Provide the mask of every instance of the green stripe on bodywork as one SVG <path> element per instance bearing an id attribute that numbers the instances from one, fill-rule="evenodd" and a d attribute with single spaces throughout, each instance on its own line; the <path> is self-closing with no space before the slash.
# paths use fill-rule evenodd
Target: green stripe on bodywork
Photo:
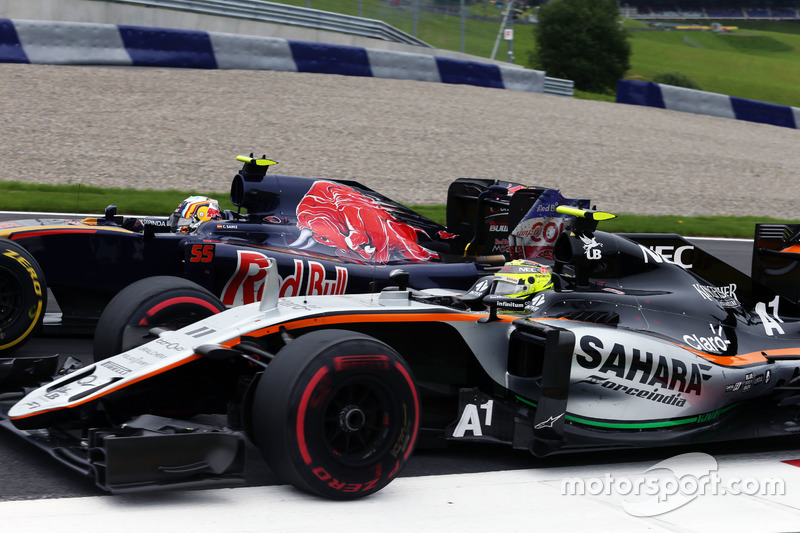
<path id="1" fill-rule="evenodd" d="M 565 420 L 579 424 L 597 427 L 617 429 L 649 429 L 667 427 L 671 427 L 700 422 L 701 418 L 715 419 L 730 410 L 738 406 L 741 402 L 710 412 L 682 419 L 674 420 L 665 420 L 661 421 L 632 423 L 622 422 L 606 422 L 589 420 L 568 414 L 565 415 Z M 526 404 L 537 407 L 537 403 L 525 399 L 517 395 L 516 399 Z"/>
<path id="2" fill-rule="evenodd" d="M 592 421 L 569 415 L 566 415 L 564 419 L 581 424 L 605 428 L 622 429 L 648 429 L 664 427 L 669 427 L 697 422 L 697 417 L 693 417 L 677 420 L 672 420 L 641 423 L 607 422 Z"/>
<path id="3" fill-rule="evenodd" d="M 538 407 L 538 404 L 535 402 L 530 401 L 517 395 L 515 395 L 516 399 L 526 404 L 533 406 L 534 408 Z"/>

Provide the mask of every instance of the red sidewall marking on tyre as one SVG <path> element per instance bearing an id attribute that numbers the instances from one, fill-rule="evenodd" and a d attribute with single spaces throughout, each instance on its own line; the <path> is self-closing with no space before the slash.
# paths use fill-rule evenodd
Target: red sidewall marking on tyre
<path id="1" fill-rule="evenodd" d="M 418 432 L 419 420 L 419 400 L 417 394 L 416 388 L 411 377 L 404 367 L 399 363 L 395 361 L 395 366 L 401 373 L 406 380 L 409 388 L 412 392 L 414 404 L 414 410 L 415 414 L 414 419 L 414 424 L 413 439 L 409 444 L 404 455 L 404 459 L 408 459 L 414 447 Z"/>
<path id="2" fill-rule="evenodd" d="M 396 461 L 393 469 L 389 474 L 386 479 L 391 479 L 399 472 L 400 466 L 400 460 Z"/>
<path id="3" fill-rule="evenodd" d="M 189 303 L 199 305 L 211 311 L 215 314 L 220 310 L 210 303 L 198 298 L 186 297 L 176 297 L 178 298 L 173 298 L 160 303 L 146 312 L 145 316 L 140 320 L 139 325 L 147 325 L 149 322 L 149 318 L 165 308 L 173 305 Z"/>
<path id="4" fill-rule="evenodd" d="M 334 370 L 337 371 L 347 370 L 349 368 L 355 368 L 379 370 L 389 370 L 389 357 L 382 355 L 355 355 L 351 356 L 340 356 L 334 358 Z"/>
<path id="5" fill-rule="evenodd" d="M 298 411 L 296 426 L 296 432 L 298 440 L 298 444 L 303 461 L 307 466 L 311 464 L 312 460 L 306 444 L 304 423 L 308 404 L 316 386 L 324 376 L 329 371 L 327 367 L 321 367 L 312 378 L 302 395 Z"/>

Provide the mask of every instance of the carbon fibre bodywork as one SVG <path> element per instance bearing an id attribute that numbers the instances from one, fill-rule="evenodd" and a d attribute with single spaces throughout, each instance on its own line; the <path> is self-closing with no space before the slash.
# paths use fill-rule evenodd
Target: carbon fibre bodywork
<path id="1" fill-rule="evenodd" d="M 486 233 L 487 224 L 502 224 L 506 232 L 490 235 L 501 241 L 508 233 L 506 221 L 512 183 L 495 180 L 460 180 L 452 190 L 450 221 L 468 234 L 461 236 L 356 182 L 266 174 L 268 160 L 239 157 L 245 163 L 231 184 L 231 199 L 238 211 L 225 211 L 221 220 L 202 222 L 190 233 L 171 232 L 168 217 L 122 217 L 112 205 L 104 217 L 82 219 L 46 218 L 8 221 L 0 224 L 0 237 L 24 248 L 32 257 L 20 260 L 38 265 L 57 306 L 43 320 L 45 327 L 60 332 L 92 332 L 101 313 L 115 294 L 135 281 L 154 276 L 174 276 L 188 279 L 211 291 L 228 307 L 259 300 L 269 257 L 277 262 L 282 296 L 358 293 L 377 290 L 389 284 L 389 272 L 396 267 L 407 269 L 415 286 L 444 286 L 465 289 L 503 259 L 501 248 L 493 260 L 484 257 L 499 246 Z M 0 313 L 0 351 L 9 351 L 20 344 L 20 339 L 11 332 L 4 313 Z M 491 186 L 502 191 L 492 195 L 497 205 L 481 208 L 475 198 Z M 6 297 L 7 288 L 0 292 L 0 309 L 23 305 Z M 467 258 L 464 252 L 471 239 L 481 245 Z M 476 215 L 488 214 L 476 223 Z"/>
<path id="2" fill-rule="evenodd" d="M 400 286 L 376 293 L 281 298 L 275 261 L 270 264 L 261 301 L 231 309 L 177 331 L 160 331 L 157 340 L 69 374 L 32 392 L 8 408 L 6 426 L 31 440 L 42 431 L 107 432 L 141 416 L 181 411 L 228 414 L 226 431 L 253 436 L 253 426 L 261 423 L 254 394 L 287 348 L 311 335 L 324 347 L 325 332 L 365 336 L 388 346 L 407 361 L 419 389 L 420 430 L 443 439 L 500 442 L 543 456 L 571 451 L 662 446 L 793 435 L 797 432 L 800 365 L 800 327 L 796 302 L 765 287 L 676 235 L 613 235 L 577 226 L 559 236 L 554 251 L 555 288 L 525 300 L 488 295 L 488 280 L 481 280 L 468 291 L 406 289 L 404 277 L 394 277 Z M 319 475 L 316 456 L 305 447 L 306 437 L 300 422 L 290 430 L 309 468 Z M 99 483 L 110 490 L 121 491 L 169 485 L 161 473 L 145 484 Z M 181 477 L 171 465 L 172 482 L 203 477 L 219 479 L 218 470 L 200 468 Z M 356 364 L 366 376 L 385 367 L 382 358 L 361 356 Z M 84 444 L 71 443 L 87 464 L 98 466 Z M 314 406 L 314 394 L 306 393 L 298 409 Z M 333 491 L 346 490 L 336 479 L 323 478 Z"/>

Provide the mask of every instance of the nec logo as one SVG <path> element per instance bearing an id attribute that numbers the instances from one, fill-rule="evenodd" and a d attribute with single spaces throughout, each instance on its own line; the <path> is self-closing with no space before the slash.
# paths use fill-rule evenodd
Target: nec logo
<path id="1" fill-rule="evenodd" d="M 694 246 L 688 245 L 678 247 L 672 246 L 652 246 L 648 248 L 640 244 L 638 244 L 643 253 L 644 262 L 663 263 L 665 262 L 675 264 L 686 269 L 692 269 L 691 257 L 691 253 L 694 249 Z"/>

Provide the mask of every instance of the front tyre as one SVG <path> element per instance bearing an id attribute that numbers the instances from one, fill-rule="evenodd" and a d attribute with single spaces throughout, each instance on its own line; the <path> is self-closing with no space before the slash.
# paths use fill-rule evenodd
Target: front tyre
<path id="1" fill-rule="evenodd" d="M 0 239 L 0 353 L 9 352 L 19 347 L 32 337 L 40 328 L 46 311 L 47 293 L 44 273 L 32 255 L 23 247 L 7 239 Z"/>
<path id="2" fill-rule="evenodd" d="M 254 396 L 251 424 L 254 440 L 269 467 L 287 482 L 304 491 L 328 498 L 342 500 L 359 498 L 375 492 L 387 485 L 404 467 L 413 450 L 418 434 L 420 413 L 419 396 L 410 368 L 400 355 L 387 345 L 367 335 L 341 330 L 323 330 L 302 335 L 283 348 L 265 370 Z"/>
<path id="3" fill-rule="evenodd" d="M 176 330 L 226 309 L 224 305 L 214 294 L 196 283 L 182 278 L 170 276 L 156 276 L 143 279 L 131 284 L 118 293 L 109 303 L 103 311 L 96 327 L 93 349 L 94 361 L 99 361 L 144 344 L 148 339 L 148 331 L 156 326 Z"/>

